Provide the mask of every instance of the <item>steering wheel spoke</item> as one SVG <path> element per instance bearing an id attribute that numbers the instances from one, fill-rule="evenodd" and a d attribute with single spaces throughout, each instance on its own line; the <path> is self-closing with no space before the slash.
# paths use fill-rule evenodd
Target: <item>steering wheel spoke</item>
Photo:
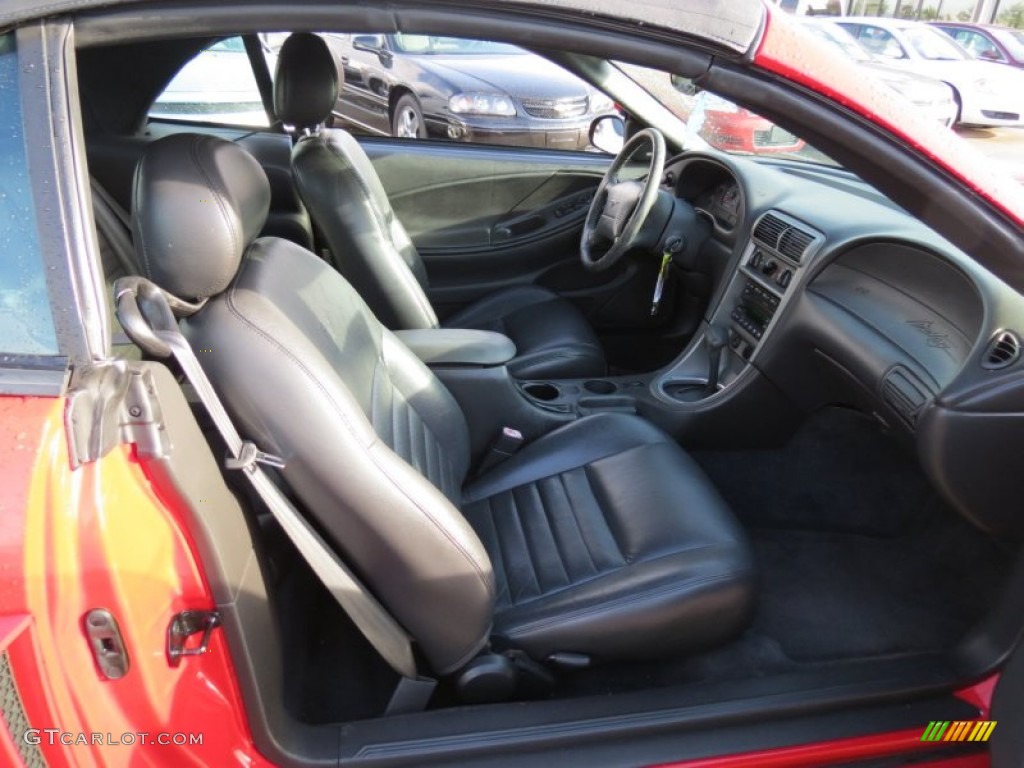
<path id="1" fill-rule="evenodd" d="M 592 271 L 600 271 L 610 268 L 625 254 L 636 240 L 656 201 L 665 161 L 666 153 L 664 138 L 656 129 L 648 128 L 637 133 L 626 143 L 605 174 L 593 199 L 585 221 L 580 250 L 583 266 Z M 649 148 L 650 162 L 647 174 L 643 180 L 621 180 L 620 174 L 627 162 L 645 148 Z"/>

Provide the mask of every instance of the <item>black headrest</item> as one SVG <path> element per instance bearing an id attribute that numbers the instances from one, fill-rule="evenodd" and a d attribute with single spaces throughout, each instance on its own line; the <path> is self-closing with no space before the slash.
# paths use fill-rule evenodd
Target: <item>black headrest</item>
<path id="1" fill-rule="evenodd" d="M 209 135 L 177 134 L 156 141 L 148 147 L 136 169 L 132 202 L 134 239 L 139 264 L 145 276 L 167 291 L 184 299 L 193 299 L 213 296 L 225 290 L 235 276 L 246 248 L 261 232 L 269 211 L 270 187 L 263 169 L 253 157 L 236 144 Z"/>
<path id="2" fill-rule="evenodd" d="M 334 108 L 341 86 L 338 68 L 327 44 L 320 36 L 310 33 L 294 33 L 286 40 L 279 52 L 274 84 L 274 106 L 277 118 L 285 124 L 301 130 L 318 126 L 325 122 Z"/>

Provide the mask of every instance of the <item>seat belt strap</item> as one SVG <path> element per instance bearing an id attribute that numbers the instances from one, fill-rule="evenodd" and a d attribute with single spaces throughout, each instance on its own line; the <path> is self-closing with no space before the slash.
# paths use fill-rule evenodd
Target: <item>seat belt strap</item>
<path id="1" fill-rule="evenodd" d="M 94 178 L 90 177 L 90 183 L 93 200 L 93 210 L 97 227 L 106 238 L 121 268 L 125 275 L 136 275 L 140 273 L 135 257 L 135 253 L 131 238 L 131 224 L 130 217 L 121 207 Z"/>
<path id="2" fill-rule="evenodd" d="M 392 714 L 424 707 L 435 681 L 419 677 L 411 638 L 391 615 L 366 588 L 264 472 L 262 466 L 285 467 L 281 459 L 259 451 L 254 444 L 241 438 L 189 344 L 179 330 L 166 293 L 145 278 L 130 277 L 118 280 L 114 288 L 118 318 L 133 341 L 148 352 L 161 357 L 174 356 L 225 442 L 229 452 L 228 467 L 243 473 L 303 558 L 364 636 L 391 667 L 405 679 L 396 691 L 388 710 Z M 190 314 L 202 307 L 171 297 L 171 301 L 181 314 Z M 138 297 L 142 297 L 157 316 L 155 322 L 139 308 Z M 408 696 L 409 690 L 419 690 L 419 696 Z"/>

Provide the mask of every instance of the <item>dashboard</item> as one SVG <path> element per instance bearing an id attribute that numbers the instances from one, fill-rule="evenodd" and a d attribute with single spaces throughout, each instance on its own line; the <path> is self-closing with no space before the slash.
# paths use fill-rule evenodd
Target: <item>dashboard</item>
<path id="1" fill-rule="evenodd" d="M 711 237 L 729 260 L 705 320 L 729 333 L 720 400 L 738 402 L 754 380 L 767 381 L 803 413 L 838 402 L 873 416 L 915 449 L 925 471 L 943 496 L 981 528 L 1006 533 L 1024 533 L 1024 517 L 1014 512 L 1024 494 L 1024 480 L 1004 456 L 1017 455 L 1024 444 L 1024 299 L 966 254 L 854 176 L 842 170 L 775 159 L 759 160 L 693 151 L 668 161 L 666 172 L 667 189 L 713 223 Z M 671 401 L 674 382 L 693 369 L 686 366 L 700 351 L 692 346 L 661 379 L 660 397 Z M 744 406 L 744 413 L 759 413 L 757 402 Z M 760 407 L 761 417 L 770 418 L 768 403 Z"/>

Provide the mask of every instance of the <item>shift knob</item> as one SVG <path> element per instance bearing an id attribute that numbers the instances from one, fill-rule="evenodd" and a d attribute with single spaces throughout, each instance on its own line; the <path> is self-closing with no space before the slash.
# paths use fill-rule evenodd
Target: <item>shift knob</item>
<path id="1" fill-rule="evenodd" d="M 729 340 L 729 336 L 727 330 L 719 326 L 709 326 L 705 336 L 705 343 L 709 352 L 720 350 L 728 344 Z"/>
<path id="2" fill-rule="evenodd" d="M 723 327 L 709 326 L 704 339 L 708 355 L 709 367 L 706 390 L 707 396 L 713 395 L 718 390 L 718 384 L 722 349 L 728 344 L 729 338 L 728 332 Z"/>

